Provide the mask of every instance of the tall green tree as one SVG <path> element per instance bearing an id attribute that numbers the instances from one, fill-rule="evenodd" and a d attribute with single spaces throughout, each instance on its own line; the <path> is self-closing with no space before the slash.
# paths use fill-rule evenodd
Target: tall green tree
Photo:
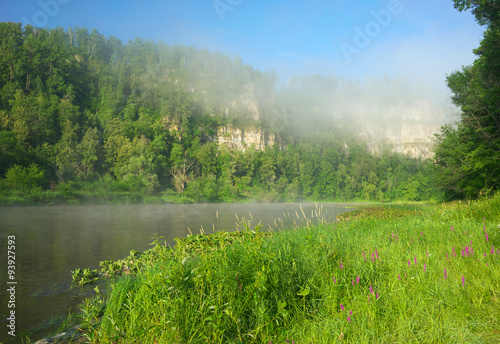
<path id="1" fill-rule="evenodd" d="M 447 76 L 447 84 L 453 93 L 452 101 L 462 109 L 461 119 L 456 129 L 443 128 L 440 135 L 436 137 L 436 146 L 435 150 L 437 179 L 441 182 L 442 188 L 449 197 L 478 197 L 492 192 L 500 188 L 500 1 L 496 0 L 454 0 L 455 6 L 459 11 L 471 10 L 479 24 L 486 27 L 484 37 L 479 47 L 473 51 L 478 57 L 472 66 L 466 67 Z M 454 175 L 450 176 L 450 171 L 454 171 Z"/>

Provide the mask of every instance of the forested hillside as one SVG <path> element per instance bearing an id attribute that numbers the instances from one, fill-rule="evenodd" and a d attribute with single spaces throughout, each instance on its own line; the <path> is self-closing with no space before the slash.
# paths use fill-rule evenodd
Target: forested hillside
<path id="1" fill-rule="evenodd" d="M 335 120 L 326 116 L 318 100 L 322 90 L 308 87 L 314 83 L 292 83 L 277 93 L 278 78 L 274 72 L 262 72 L 242 63 L 240 58 L 188 47 L 137 39 L 124 44 L 114 37 L 107 38 L 97 32 L 82 28 L 58 29 L 41 29 L 9 22 L 0 24 L 0 188 L 4 203 L 15 203 L 24 200 L 54 202 L 62 200 L 121 200 L 138 201 L 153 197 L 166 201 L 226 201 L 244 199 L 267 201 L 290 201 L 303 199 L 354 200 L 423 200 L 438 196 L 432 181 L 432 163 L 383 150 L 374 155 L 368 152 L 366 145 L 349 132 L 348 118 L 340 117 Z M 257 130 L 264 135 L 273 135 L 275 144 L 257 148 L 250 144 L 244 149 L 233 149 L 221 143 L 221 128 L 238 128 L 242 130 Z M 353 93 L 363 87 L 340 79 L 318 77 L 329 86 Z"/>

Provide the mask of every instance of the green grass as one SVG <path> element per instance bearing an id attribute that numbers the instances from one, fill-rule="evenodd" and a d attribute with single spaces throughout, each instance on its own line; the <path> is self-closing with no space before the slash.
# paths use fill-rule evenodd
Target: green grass
<path id="1" fill-rule="evenodd" d="M 102 311 L 103 297 L 88 302 L 84 312 L 89 325 L 88 337 L 92 342 L 111 343 L 287 343 L 399 343 L 500 343 L 500 255 L 496 250 L 500 248 L 500 194 L 491 199 L 466 204 L 456 203 L 430 206 L 414 205 L 366 209 L 334 225 L 322 218 L 318 208 L 319 223 L 276 233 L 263 233 L 246 228 L 237 234 L 221 233 L 191 236 L 180 240 L 173 250 L 161 245 L 159 239 L 144 266 L 138 272 L 118 279 L 111 286 L 106 298 L 106 308 Z"/>

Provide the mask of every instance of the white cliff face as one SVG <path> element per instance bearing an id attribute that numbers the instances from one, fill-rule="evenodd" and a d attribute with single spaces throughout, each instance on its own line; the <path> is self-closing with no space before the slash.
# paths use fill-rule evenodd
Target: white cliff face
<path id="1" fill-rule="evenodd" d="M 426 158 L 431 158 L 434 134 L 438 133 L 441 126 L 455 121 L 458 115 L 459 110 L 453 107 L 436 105 L 428 101 L 421 100 L 411 104 L 402 103 L 384 106 L 378 106 L 374 104 L 359 104 L 351 106 L 338 113 L 344 114 L 342 122 L 350 121 L 349 125 L 359 137 L 365 140 L 370 151 L 375 154 L 380 153 L 385 146 L 392 151 L 415 157 Z"/>
<path id="2" fill-rule="evenodd" d="M 276 141 L 276 135 L 265 132 L 262 128 L 251 127 L 246 129 L 235 128 L 231 126 L 218 127 L 217 137 L 211 139 L 217 142 L 221 146 L 225 146 L 232 150 L 240 150 L 244 152 L 247 148 L 253 147 L 259 150 L 264 150 L 266 146 L 273 146 Z"/>

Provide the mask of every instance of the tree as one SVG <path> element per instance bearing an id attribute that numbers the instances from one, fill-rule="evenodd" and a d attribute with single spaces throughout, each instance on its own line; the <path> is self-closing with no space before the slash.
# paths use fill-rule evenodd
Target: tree
<path id="1" fill-rule="evenodd" d="M 443 191 L 447 193 L 448 197 L 478 197 L 489 193 L 500 188 L 500 34 L 500 1 L 482 0 L 478 1 L 464 0 L 454 0 L 455 6 L 460 11 L 471 10 L 479 24 L 487 27 L 479 48 L 473 52 L 478 56 L 472 66 L 466 67 L 447 76 L 447 84 L 453 93 L 452 100 L 462 111 L 461 118 L 456 129 L 445 127 L 436 139 L 435 153 L 437 178 L 441 183 Z M 450 171 L 456 172 L 451 176 Z"/>

